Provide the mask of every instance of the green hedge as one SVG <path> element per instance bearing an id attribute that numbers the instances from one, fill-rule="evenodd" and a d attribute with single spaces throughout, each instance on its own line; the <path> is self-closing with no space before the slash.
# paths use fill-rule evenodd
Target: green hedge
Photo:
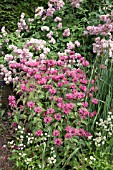
<path id="1" fill-rule="evenodd" d="M 19 21 L 20 15 L 23 11 L 28 17 L 33 17 L 34 13 L 34 11 L 35 7 L 42 6 L 46 7 L 47 3 L 48 0 L 2 0 L 0 3 L 0 28 L 1 30 L 2 26 L 5 26 L 7 31 L 12 32 L 16 30 L 17 28 L 17 22 Z"/>

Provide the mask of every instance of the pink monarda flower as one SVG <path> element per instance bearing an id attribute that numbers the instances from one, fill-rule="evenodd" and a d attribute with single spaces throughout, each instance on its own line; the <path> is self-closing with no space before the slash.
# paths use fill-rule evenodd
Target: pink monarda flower
<path id="1" fill-rule="evenodd" d="M 42 134 L 42 130 L 37 130 L 35 133 L 36 136 L 42 136 L 43 132 Z"/>
<path id="2" fill-rule="evenodd" d="M 56 89 L 54 87 L 53 89 L 49 89 L 49 91 L 51 95 L 56 93 Z"/>
<path id="3" fill-rule="evenodd" d="M 81 85 L 79 87 L 82 91 L 86 92 L 87 88 L 85 87 L 87 86 Z"/>
<path id="4" fill-rule="evenodd" d="M 62 115 L 58 113 L 57 113 L 55 114 L 54 115 L 54 119 L 58 121 L 60 120 Z"/>
<path id="5" fill-rule="evenodd" d="M 41 107 L 38 107 L 34 108 L 34 111 L 39 114 L 40 113 L 42 112 L 42 108 Z"/>
<path id="6" fill-rule="evenodd" d="M 82 64 L 85 68 L 86 67 L 89 65 L 89 62 L 87 61 L 83 61 Z"/>
<path id="7" fill-rule="evenodd" d="M 92 100 L 93 105 L 94 104 L 98 104 L 98 99 L 94 98 Z"/>
<path id="8" fill-rule="evenodd" d="M 21 86 L 21 90 L 23 91 L 27 91 L 28 89 L 26 85 L 27 84 L 22 83 Z"/>
<path id="9" fill-rule="evenodd" d="M 13 96 L 9 95 L 8 100 L 10 101 L 15 100 L 15 96 Z"/>
<path id="10" fill-rule="evenodd" d="M 27 102 L 28 109 L 29 108 L 33 108 L 35 105 L 36 104 L 32 101 L 31 101 Z"/>
<path id="11" fill-rule="evenodd" d="M 47 114 L 53 114 L 55 112 L 53 108 L 48 108 L 47 110 Z"/>
<path id="12" fill-rule="evenodd" d="M 52 120 L 52 118 L 48 116 L 44 118 L 44 123 L 50 123 Z"/>
<path id="13" fill-rule="evenodd" d="M 55 144 L 59 146 L 63 143 L 62 140 L 63 139 L 58 138 L 57 137 L 54 141 Z"/>
<path id="14" fill-rule="evenodd" d="M 90 115 L 89 115 L 91 118 L 97 115 L 97 111 L 92 111 L 94 112 L 90 113 Z"/>
<path id="15" fill-rule="evenodd" d="M 53 136 L 59 136 L 60 132 L 58 130 L 54 130 L 53 132 Z"/>
<path id="16" fill-rule="evenodd" d="M 65 136 L 65 138 L 72 138 L 72 134 L 70 133 L 66 133 Z"/>
<path id="17" fill-rule="evenodd" d="M 86 116 L 89 116 L 89 111 L 85 108 L 80 108 L 79 111 L 78 111 L 81 118 L 86 118 Z"/>
<path id="18" fill-rule="evenodd" d="M 8 98 L 9 102 L 9 106 L 13 107 L 11 108 L 16 108 L 17 105 L 16 102 L 15 96 L 9 96 Z"/>
<path id="19" fill-rule="evenodd" d="M 88 107 L 88 102 L 82 102 L 82 106 L 84 107 Z"/>

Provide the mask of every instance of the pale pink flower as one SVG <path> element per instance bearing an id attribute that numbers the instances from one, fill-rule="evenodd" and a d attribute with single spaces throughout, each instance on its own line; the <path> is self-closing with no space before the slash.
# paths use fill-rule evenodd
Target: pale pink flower
<path id="1" fill-rule="evenodd" d="M 58 25 L 58 28 L 62 29 L 62 24 L 61 21 Z"/>
<path id="2" fill-rule="evenodd" d="M 70 29 L 68 28 L 64 30 L 63 35 L 65 37 L 71 36 L 70 35 Z"/>

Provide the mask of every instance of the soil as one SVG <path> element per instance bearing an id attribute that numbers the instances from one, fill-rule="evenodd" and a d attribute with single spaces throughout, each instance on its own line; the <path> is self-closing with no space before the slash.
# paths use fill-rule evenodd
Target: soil
<path id="1" fill-rule="evenodd" d="M 10 155 L 10 151 L 7 147 L 3 148 L 3 145 L 6 145 L 9 140 L 11 139 L 11 135 L 9 126 L 8 122 L 0 120 L 0 170 L 13 170 L 13 162 L 8 160 L 8 156 L 9 158 L 11 154 Z"/>

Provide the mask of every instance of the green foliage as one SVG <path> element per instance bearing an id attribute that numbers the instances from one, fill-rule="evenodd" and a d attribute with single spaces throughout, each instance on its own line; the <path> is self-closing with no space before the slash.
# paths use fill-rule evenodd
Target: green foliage
<path id="1" fill-rule="evenodd" d="M 42 6 L 42 5 L 46 7 L 47 3 L 47 1 L 45 0 L 37 0 L 39 1 L 33 0 L 15 0 L 17 1 L 13 0 L 4 0 L 0 1 L 0 28 L 1 30 L 2 26 L 5 26 L 7 31 L 10 32 L 12 32 L 16 30 L 17 28 L 17 22 L 19 21 L 20 15 L 23 11 L 25 13 L 27 17 L 31 17 L 30 18 L 34 16 L 34 9 L 38 6 Z"/>

